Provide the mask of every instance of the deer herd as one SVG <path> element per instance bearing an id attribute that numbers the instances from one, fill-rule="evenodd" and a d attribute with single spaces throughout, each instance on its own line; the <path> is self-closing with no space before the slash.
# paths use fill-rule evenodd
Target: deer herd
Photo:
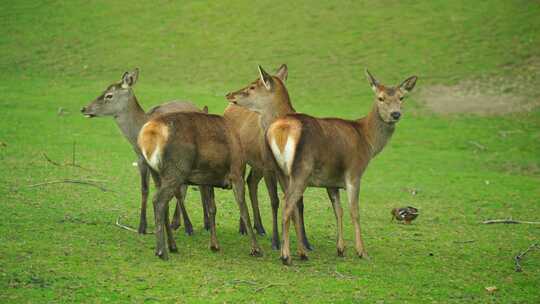
<path id="1" fill-rule="evenodd" d="M 216 233 L 216 207 L 213 187 L 232 189 L 240 211 L 239 233 L 250 235 L 251 255 L 260 257 L 262 253 L 255 234 L 265 235 L 258 204 L 258 184 L 263 178 L 267 188 L 272 210 L 272 249 L 281 250 L 281 260 L 286 266 L 292 263 L 288 230 L 292 219 L 296 232 L 298 258 L 307 260 L 307 251 L 311 249 L 304 226 L 304 206 L 303 195 L 307 187 L 325 187 L 336 218 L 337 236 L 337 255 L 344 256 L 343 215 L 339 190 L 346 189 L 355 238 L 355 249 L 359 257 L 367 258 L 360 225 L 359 208 L 359 195 L 362 176 L 369 163 L 387 144 L 401 116 L 401 108 L 404 98 L 416 85 L 417 76 L 409 77 L 396 87 L 380 84 L 366 69 L 366 76 L 375 96 L 372 109 L 367 116 L 354 120 L 335 118 L 319 118 L 295 112 L 285 84 L 288 74 L 288 66 L 282 65 L 273 76 L 259 66 L 257 79 L 242 89 L 226 94 L 229 104 L 223 115 L 209 114 L 207 108 L 201 109 L 188 102 L 174 101 L 157 106 L 145 113 L 134 94 L 133 87 L 138 80 L 139 70 L 124 73 L 120 82 L 109 85 L 103 93 L 80 111 L 87 117 L 112 116 L 137 155 L 141 184 L 141 203 L 139 233 L 147 233 L 146 209 L 149 190 L 149 175 L 157 187 L 153 199 L 157 256 L 166 260 L 169 252 L 178 252 L 173 231 L 178 228 L 183 217 L 185 233 L 192 235 L 193 228 L 184 204 L 184 199 L 189 185 L 199 186 L 204 217 L 204 228 L 210 231 L 210 249 L 216 251 L 220 249 Z M 278 210 L 279 206 L 278 183 L 284 194 L 281 221 L 281 243 L 278 230 Z M 254 221 L 253 227 L 245 200 L 245 183 L 247 183 Z M 169 215 L 169 202 L 176 197 L 176 206 L 171 223 Z M 245 179 L 246 164 L 250 169 Z"/>

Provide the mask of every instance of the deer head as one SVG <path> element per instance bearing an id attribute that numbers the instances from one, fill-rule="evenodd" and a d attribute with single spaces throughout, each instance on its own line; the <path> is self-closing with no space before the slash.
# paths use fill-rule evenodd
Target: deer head
<path id="1" fill-rule="evenodd" d="M 126 111 L 129 102 L 132 98 L 134 94 L 132 88 L 132 87 L 137 81 L 139 73 L 139 69 L 137 68 L 130 72 L 125 72 L 122 77 L 120 82 L 109 85 L 105 91 L 93 101 L 89 104 L 81 109 L 81 112 L 88 118 L 99 116 L 116 116 L 125 111 Z"/>
<path id="2" fill-rule="evenodd" d="M 405 97 L 408 92 L 412 91 L 417 81 L 417 76 L 412 76 L 403 81 L 401 84 L 395 87 L 388 87 L 380 84 L 370 72 L 366 68 L 365 73 L 370 85 L 375 94 L 375 105 L 380 118 L 385 122 L 389 124 L 395 124 L 401 118 L 401 107 Z"/>
<path id="3" fill-rule="evenodd" d="M 258 66 L 259 72 L 259 78 L 252 82 L 246 87 L 226 95 L 227 100 L 232 103 L 241 106 L 258 113 L 264 112 L 267 109 L 272 109 L 279 108 L 279 103 L 282 97 L 286 96 L 288 102 L 288 94 L 283 83 L 287 79 L 288 73 L 288 68 L 284 63 L 276 72 L 275 76 L 272 76 L 265 71 L 261 66 Z"/>

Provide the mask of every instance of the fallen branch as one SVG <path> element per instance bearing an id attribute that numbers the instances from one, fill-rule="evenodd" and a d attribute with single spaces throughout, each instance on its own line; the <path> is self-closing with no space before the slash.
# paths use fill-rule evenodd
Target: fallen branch
<path id="1" fill-rule="evenodd" d="M 482 145 L 477 142 L 473 141 L 468 141 L 468 143 L 476 147 L 481 150 L 485 150 L 487 149 L 486 147 Z"/>
<path id="2" fill-rule="evenodd" d="M 61 164 L 58 164 L 60 163 L 54 161 L 47 156 L 46 153 L 43 152 L 42 154 L 46 161 L 47 161 L 52 164 L 56 166 L 61 166 Z"/>
<path id="3" fill-rule="evenodd" d="M 496 219 L 492 220 L 487 220 L 482 222 L 482 224 L 540 224 L 540 222 L 525 221 L 509 219 Z"/>
<path id="4" fill-rule="evenodd" d="M 245 280 L 237 279 L 233 279 L 235 280 L 228 281 L 227 284 L 244 284 L 253 285 L 257 285 L 258 283 L 254 281 Z"/>
<path id="5" fill-rule="evenodd" d="M 64 183 L 68 183 L 86 185 L 95 187 L 103 191 L 104 192 L 115 192 L 100 185 L 96 184 L 96 182 L 102 182 L 104 181 L 92 180 L 88 180 L 68 179 L 64 179 L 62 180 L 58 180 L 39 183 L 26 186 L 28 188 L 32 188 L 40 186 L 55 184 Z"/>
<path id="6" fill-rule="evenodd" d="M 522 267 L 520 263 L 520 262 L 530 250 L 535 249 L 535 248 L 540 249 L 539 243 L 533 243 L 533 244 L 529 246 L 526 250 L 514 257 L 515 265 L 515 271 L 518 272 L 522 272 Z"/>
<path id="7" fill-rule="evenodd" d="M 129 226 L 125 225 L 120 223 L 120 220 L 121 216 L 117 216 L 119 217 L 116 219 L 115 225 L 120 228 L 133 232 L 138 233 L 138 230 Z M 154 232 L 146 232 L 146 234 L 154 234 Z"/>
<path id="8" fill-rule="evenodd" d="M 473 243 L 477 241 L 475 240 L 466 240 L 464 241 L 452 241 L 455 243 L 460 244 Z"/>
<path id="9" fill-rule="evenodd" d="M 281 283 L 271 283 L 264 286 L 260 287 L 256 289 L 255 288 L 255 292 L 259 292 L 265 289 L 276 286 L 287 286 L 287 284 Z"/>
<path id="10" fill-rule="evenodd" d="M 44 157 L 46 161 L 56 166 L 70 166 L 75 167 L 86 170 L 90 170 L 91 171 L 90 169 L 86 168 L 74 163 L 75 162 L 68 164 L 62 164 L 55 161 L 50 158 L 46 153 L 42 152 L 42 156 Z M 73 159 L 74 161 L 74 158 Z"/>

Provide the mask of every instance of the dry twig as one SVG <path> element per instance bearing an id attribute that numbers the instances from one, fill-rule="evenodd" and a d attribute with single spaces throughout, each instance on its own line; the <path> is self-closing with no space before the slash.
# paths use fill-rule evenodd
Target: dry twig
<path id="1" fill-rule="evenodd" d="M 256 289 L 255 288 L 255 292 L 259 292 L 265 289 L 276 286 L 287 286 L 287 284 L 281 283 L 271 283 L 266 285 L 265 285 Z"/>
<path id="2" fill-rule="evenodd" d="M 515 265 L 515 271 L 518 272 L 522 272 L 522 267 L 520 263 L 520 261 L 524 258 L 527 253 L 533 249 L 540 249 L 539 243 L 534 243 L 530 245 L 526 250 L 514 257 Z"/>
<path id="3" fill-rule="evenodd" d="M 459 244 L 473 243 L 477 241 L 475 240 L 466 240 L 464 241 L 453 241 L 454 243 Z"/>
<path id="4" fill-rule="evenodd" d="M 97 182 L 103 182 L 105 181 L 94 180 L 90 180 L 90 179 L 86 180 L 72 179 L 65 179 L 61 180 L 57 180 L 33 184 L 26 186 L 28 188 L 32 188 L 40 186 L 49 185 L 51 184 L 68 183 L 86 185 L 95 187 L 103 191 L 104 192 L 113 192 L 115 191 L 106 188 L 96 183 Z"/>
<path id="5" fill-rule="evenodd" d="M 487 220 L 482 222 L 482 224 L 540 224 L 540 222 L 524 221 L 518 220 L 514 220 L 510 218 L 511 219 L 501 219 Z"/>
<path id="6" fill-rule="evenodd" d="M 486 150 L 487 148 L 479 143 L 474 141 L 468 141 L 468 143 L 476 147 L 481 150 Z"/>
<path id="7" fill-rule="evenodd" d="M 72 163 L 66 164 L 62 164 L 55 161 L 50 158 L 47 154 L 43 152 L 42 155 L 45 159 L 48 162 L 56 166 L 70 166 L 75 167 L 86 170 L 91 170 L 74 163 L 74 158 L 75 160 L 74 154 L 73 156 Z"/>
<path id="8" fill-rule="evenodd" d="M 120 228 L 133 232 L 138 233 L 138 230 L 129 226 L 125 225 L 120 223 L 120 216 L 118 216 L 118 218 L 116 220 L 115 225 Z M 154 232 L 146 232 L 146 234 L 154 234 Z"/>

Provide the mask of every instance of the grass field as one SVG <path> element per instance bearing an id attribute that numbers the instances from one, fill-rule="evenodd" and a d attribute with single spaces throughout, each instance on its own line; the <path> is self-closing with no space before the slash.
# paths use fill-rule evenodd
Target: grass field
<path id="1" fill-rule="evenodd" d="M 521 95 L 528 103 L 540 100 L 540 69 L 529 68 L 540 61 L 540 2 L 523 0 L 461 1 L 282 1 L 152 1 L 0 1 L 0 170 L 0 303 L 89 302 L 157 302 L 414 303 L 540 303 L 540 251 L 531 251 L 522 262 L 523 272 L 514 272 L 513 257 L 540 239 L 539 225 L 481 225 L 482 219 L 505 218 L 540 221 L 540 107 L 531 107 L 530 111 L 494 115 L 433 113 L 418 93 L 436 85 L 459 88 L 462 83 L 484 81 L 493 91 L 510 96 Z M 134 154 L 111 119 L 85 119 L 78 111 L 127 70 L 139 66 L 142 72 L 134 92 L 145 108 L 172 99 L 190 99 L 200 106 L 208 105 L 212 113 L 221 113 L 226 106 L 225 93 L 242 87 L 257 76 L 257 63 L 272 71 L 282 63 L 289 64 L 288 88 L 296 110 L 314 115 L 356 118 L 367 114 L 374 98 L 362 72 L 366 66 L 384 83 L 395 84 L 414 73 L 420 77 L 391 143 L 370 165 L 364 177 L 360 200 L 361 220 L 370 261 L 360 260 L 354 254 L 352 224 L 345 204 L 346 258 L 335 256 L 335 220 L 325 191 L 310 188 L 306 193 L 306 226 L 315 249 L 306 263 L 293 258 L 293 267 L 282 266 L 277 252 L 271 250 L 269 236 L 259 237 L 265 257 L 250 258 L 248 238 L 237 233 L 238 212 L 231 191 L 217 191 L 219 253 L 208 250 L 209 234 L 202 230 L 202 213 L 198 192 L 190 191 L 186 203 L 196 230 L 192 237 L 177 231 L 178 254 L 165 263 L 154 256 L 155 238 L 118 229 L 113 223 L 120 214 L 129 225 L 138 225 L 139 185 Z M 409 204 L 420 208 L 421 216 L 410 226 L 390 223 L 390 208 Z M 110 193 L 85 185 L 57 184 L 33 187 L 27 185 L 68 178 L 106 180 Z M 265 229 L 271 232 L 270 205 L 262 182 L 259 193 Z M 52 165 L 42 154 L 61 164 L 72 163 L 74 142 L 76 163 L 84 168 Z M 482 88 L 473 101 L 489 105 L 490 100 Z M 487 293 L 487 286 L 497 286 L 498 292 Z"/>

